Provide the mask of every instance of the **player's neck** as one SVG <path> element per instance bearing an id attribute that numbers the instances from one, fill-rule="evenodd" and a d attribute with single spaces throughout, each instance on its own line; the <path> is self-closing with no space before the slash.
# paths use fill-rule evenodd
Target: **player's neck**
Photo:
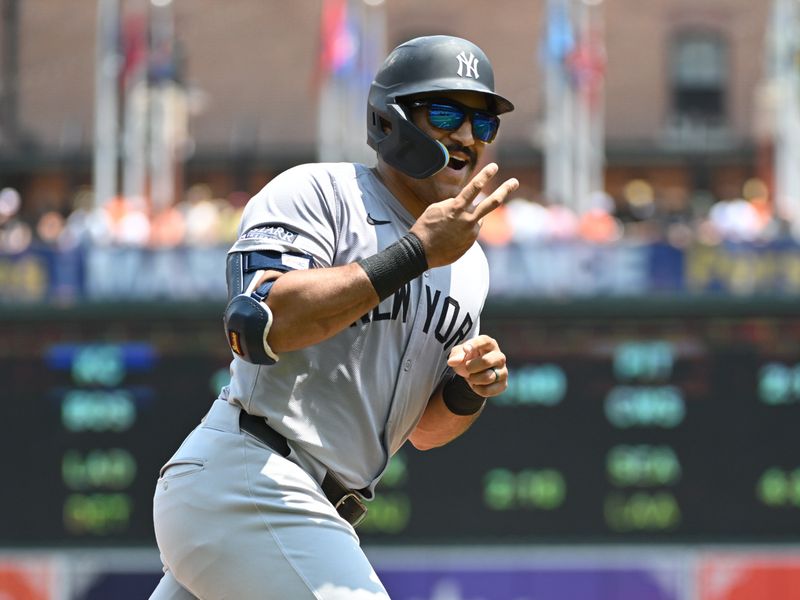
<path id="1" fill-rule="evenodd" d="M 419 217 L 424 211 L 428 204 L 421 200 L 412 188 L 397 171 L 389 167 L 379 160 L 379 164 L 371 169 L 375 176 L 415 219 Z"/>

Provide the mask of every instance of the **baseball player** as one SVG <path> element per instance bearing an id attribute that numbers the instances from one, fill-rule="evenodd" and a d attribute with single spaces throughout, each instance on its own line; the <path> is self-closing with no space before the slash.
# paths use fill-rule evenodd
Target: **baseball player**
<path id="1" fill-rule="evenodd" d="M 480 414 L 486 400 L 507 388 L 506 358 L 493 338 L 479 334 L 480 316 L 488 290 L 488 263 L 476 242 L 481 220 L 519 186 L 512 178 L 483 193 L 499 168 L 493 163 L 480 168 L 481 156 L 498 131 L 500 114 L 513 110 L 513 104 L 495 92 L 492 66 L 483 51 L 468 40 L 447 36 L 427 36 L 409 41 L 392 50 L 374 79 L 367 102 L 368 143 L 377 152 L 377 167 L 349 163 L 300 165 L 279 175 L 249 201 L 227 263 L 228 303 L 224 315 L 225 332 L 232 352 L 231 379 L 202 421 L 160 471 L 154 499 L 155 532 L 165 571 L 153 599 L 383 599 L 389 597 L 361 548 L 355 529 L 391 456 L 407 441 L 423 451 L 445 444 L 464 432 Z"/>

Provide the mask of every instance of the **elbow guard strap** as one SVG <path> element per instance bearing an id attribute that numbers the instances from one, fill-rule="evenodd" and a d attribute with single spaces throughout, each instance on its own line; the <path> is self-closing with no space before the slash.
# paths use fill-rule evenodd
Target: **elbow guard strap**
<path id="1" fill-rule="evenodd" d="M 453 413 L 460 416 L 467 416 L 475 414 L 481 410 L 485 404 L 486 399 L 474 392 L 465 379 L 453 373 L 453 376 L 443 385 L 442 392 L 444 403 L 449 410 Z"/>
<path id="2" fill-rule="evenodd" d="M 274 281 L 263 283 L 257 290 L 250 293 L 242 293 L 233 297 L 227 306 L 223 318 L 227 339 L 232 351 L 238 356 L 246 361 L 254 364 L 269 365 L 275 364 L 279 358 L 271 349 L 267 341 L 267 337 L 272 323 L 272 314 L 265 300 Z"/>

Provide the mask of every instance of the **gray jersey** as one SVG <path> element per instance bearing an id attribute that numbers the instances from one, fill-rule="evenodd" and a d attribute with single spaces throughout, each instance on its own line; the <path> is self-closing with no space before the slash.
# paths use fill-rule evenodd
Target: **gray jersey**
<path id="1" fill-rule="evenodd" d="M 224 389 L 221 396 L 252 414 L 266 417 L 273 428 L 287 438 L 300 462 L 319 473 L 326 468 L 335 472 L 349 488 L 367 488 L 369 496 L 392 455 L 404 443 L 421 416 L 427 402 L 446 371 L 448 353 L 453 346 L 477 334 L 489 282 L 488 264 L 480 247 L 476 244 L 455 263 L 425 272 L 340 333 L 316 345 L 280 355 L 278 363 L 270 366 L 253 365 L 233 356 L 231 384 Z M 243 215 L 239 237 L 230 252 L 266 250 L 282 251 L 286 267 L 294 269 L 341 266 L 374 254 L 404 235 L 415 220 L 365 165 L 338 163 L 299 165 L 279 175 L 249 201 Z"/>

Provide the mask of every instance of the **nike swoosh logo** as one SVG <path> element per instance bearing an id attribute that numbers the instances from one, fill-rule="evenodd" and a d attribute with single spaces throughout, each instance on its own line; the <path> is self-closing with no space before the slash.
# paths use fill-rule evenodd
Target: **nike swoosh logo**
<path id="1" fill-rule="evenodd" d="M 375 226 L 376 225 L 380 225 L 392 223 L 391 222 L 390 220 L 382 220 L 374 219 L 368 212 L 367 219 L 368 224 Z"/>

